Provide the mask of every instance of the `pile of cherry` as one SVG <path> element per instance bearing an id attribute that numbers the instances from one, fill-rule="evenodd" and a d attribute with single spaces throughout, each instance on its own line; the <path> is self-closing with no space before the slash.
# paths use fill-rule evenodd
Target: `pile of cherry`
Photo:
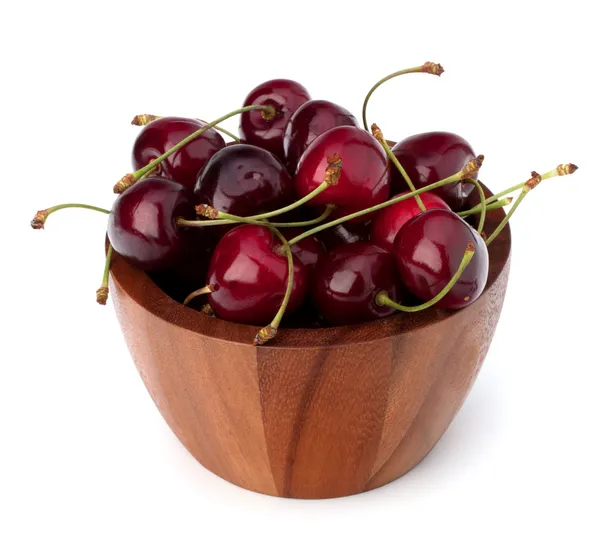
<path id="1" fill-rule="evenodd" d="M 443 67 L 430 62 L 386 76 L 369 91 L 363 106 L 363 130 L 351 112 L 333 102 L 312 99 L 305 87 L 291 80 L 271 80 L 251 90 L 242 107 L 208 124 L 197 119 L 140 115 L 132 123 L 144 126 L 134 143 L 132 157 L 134 172 L 123 177 L 113 188 L 119 195 L 110 211 L 84 204 L 63 204 L 38 212 L 31 225 L 42 229 L 49 213 L 74 206 L 108 213 L 109 246 L 102 285 L 97 292 L 97 301 L 106 304 L 112 251 L 144 270 L 171 297 L 204 313 L 232 322 L 263 326 L 254 339 L 260 345 L 274 337 L 282 321 L 293 328 L 352 324 L 384 317 L 399 312 L 416 312 L 432 306 L 454 310 L 472 304 L 487 286 L 488 249 L 526 194 L 544 179 L 575 172 L 574 164 L 563 164 L 543 175 L 533 172 L 530 179 L 487 198 L 477 178 L 483 160 L 464 139 L 452 133 L 432 132 L 409 136 L 391 147 L 375 124 L 368 130 L 366 111 L 368 100 L 379 85 L 397 75 L 419 72 L 440 75 Z M 487 211 L 509 205 L 509 193 L 519 191 L 517 199 L 503 220 L 489 236 L 482 232 Z M 240 115 L 239 138 L 218 126 L 224 119 Z M 478 205 L 472 207 L 471 193 L 478 197 Z M 221 132 L 233 140 L 226 144 Z"/>

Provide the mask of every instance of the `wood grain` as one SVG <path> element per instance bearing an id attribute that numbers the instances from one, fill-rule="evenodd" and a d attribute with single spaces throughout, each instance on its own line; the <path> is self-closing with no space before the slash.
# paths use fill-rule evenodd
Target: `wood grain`
<path id="1" fill-rule="evenodd" d="M 490 273 L 486 290 L 472 306 L 453 312 L 431 309 L 415 314 L 399 314 L 382 320 L 349 327 L 282 330 L 275 341 L 257 349 L 250 344 L 256 328 L 210 318 L 170 299 L 143 273 L 116 256 L 111 271 L 111 292 L 121 327 L 133 359 L 146 386 L 165 420 L 188 450 L 205 467 L 234 484 L 260 493 L 295 498 L 328 498 L 359 493 L 392 482 L 418 464 L 440 439 L 466 398 L 487 353 L 501 310 L 508 279 L 510 256 L 510 233 L 507 228 L 490 247 Z M 505 214 L 501 211 L 490 212 L 485 228 L 489 235 Z"/>

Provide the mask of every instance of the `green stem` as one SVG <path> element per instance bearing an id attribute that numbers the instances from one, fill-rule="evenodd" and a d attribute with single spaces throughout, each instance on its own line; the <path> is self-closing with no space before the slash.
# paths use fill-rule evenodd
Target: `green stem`
<path id="1" fill-rule="evenodd" d="M 132 174 L 128 174 L 117 183 L 114 188 L 115 193 L 123 192 L 127 188 L 136 182 L 168 157 L 198 137 L 209 129 L 214 127 L 223 121 L 236 115 L 255 110 L 261 110 L 271 118 L 276 114 L 275 110 L 272 106 L 256 105 L 250 105 L 233 111 L 209 123 L 180 141 L 174 146 L 163 154 L 145 166 L 141 168 Z"/>
<path id="2" fill-rule="evenodd" d="M 486 204 L 486 210 L 487 212 L 495 210 L 500 209 L 507 206 L 512 202 L 512 198 L 511 197 L 507 198 L 503 198 L 496 202 L 490 204 Z M 481 204 L 480 204 L 470 209 L 458 213 L 459 216 L 463 218 L 467 217 L 471 215 L 478 214 L 481 210 Z"/>
<path id="3" fill-rule="evenodd" d="M 486 200 L 484 191 L 482 186 L 479 181 L 473 178 L 468 178 L 463 181 L 473 184 L 477 189 L 479 194 L 480 200 L 479 209 L 480 217 L 478 226 L 477 230 L 480 235 L 483 231 L 483 228 L 485 223 L 487 208 Z"/>
<path id="4" fill-rule="evenodd" d="M 475 252 L 475 248 L 473 243 L 469 241 L 463 257 L 457 271 L 442 290 L 434 297 L 425 303 L 411 307 L 402 305 L 390 299 L 387 291 L 382 291 L 376 295 L 376 304 L 380 306 L 387 306 L 403 312 L 418 312 L 424 310 L 433 306 L 446 296 L 458 281 L 460 277 L 470 262 Z"/>
<path id="5" fill-rule="evenodd" d="M 379 210 L 404 200 L 410 199 L 417 195 L 433 190 L 442 186 L 456 182 L 468 176 L 470 174 L 465 172 L 466 168 L 451 176 L 412 192 L 397 196 L 387 201 L 357 212 L 349 214 L 343 217 L 334 220 L 311 229 L 297 236 L 289 241 L 290 246 L 292 246 L 301 240 L 307 237 L 347 221 Z M 478 165 L 481 165 L 483 158 L 480 156 Z M 470 172 L 474 172 L 471 168 Z"/>
<path id="6" fill-rule="evenodd" d="M 66 203 L 47 208 L 47 209 L 38 211 L 31 222 L 32 228 L 37 229 L 43 228 L 48 216 L 53 213 L 62 209 L 73 208 L 79 208 L 97 211 L 102 213 L 109 214 L 111 211 L 99 207 L 86 204 L 76 203 Z"/>
<path id="7" fill-rule="evenodd" d="M 382 132 L 376 124 L 372 124 L 372 132 L 383 147 L 388 157 L 400 172 L 410 190 L 414 192 L 416 189 L 407 172 L 393 153 L 390 147 L 384 138 Z M 420 196 L 416 195 L 415 199 L 421 211 L 426 211 L 426 208 Z"/>
<path id="8" fill-rule="evenodd" d="M 529 187 L 525 185 L 522 188 L 521 192 L 514 203 L 510 210 L 492 233 L 486 240 L 486 246 L 489 246 L 499 234 L 507 224 L 519 205 L 528 193 L 530 189 Z"/>
<path id="9" fill-rule="evenodd" d="M 279 326 L 288 306 L 293 287 L 294 275 L 294 271 L 293 256 L 290 244 L 277 228 L 269 227 L 272 232 L 280 239 L 287 258 L 288 268 L 288 276 L 286 289 L 283 300 L 272 322 L 267 326 L 261 329 L 254 338 L 254 345 L 258 346 L 264 344 L 276 336 Z"/>
<path id="10" fill-rule="evenodd" d="M 96 299 L 99 304 L 104 305 L 106 304 L 108 296 L 108 286 L 110 267 L 112 258 L 113 248 L 111 244 L 109 244 L 107 251 L 105 260 L 105 264 L 102 281 L 100 288 L 96 292 Z"/>
<path id="11" fill-rule="evenodd" d="M 271 227 L 286 228 L 294 228 L 299 227 L 312 226 L 321 222 L 332 214 L 336 207 L 330 204 L 320 216 L 312 220 L 286 223 L 273 223 L 266 221 L 256 221 L 250 218 L 231 216 L 239 220 L 229 219 L 200 221 L 202 220 L 188 220 L 181 218 L 177 219 L 177 224 L 180 226 L 197 227 L 204 227 L 230 225 L 240 223 L 249 224 L 253 224 Z"/>
<path id="12" fill-rule="evenodd" d="M 190 301 L 199 296 L 211 293 L 214 291 L 214 287 L 209 284 L 199 289 L 194 291 L 187 296 L 183 301 L 183 305 L 187 305 Z"/>
<path id="13" fill-rule="evenodd" d="M 439 75 L 443 72 L 443 68 L 438 64 L 427 62 L 421 66 L 404 69 L 393 73 L 379 80 L 368 92 L 364 100 L 362 110 L 362 117 L 364 128 L 367 132 L 369 127 L 367 123 L 366 113 L 368 103 L 374 91 L 384 83 L 394 78 L 405 74 L 422 72 L 432 74 Z"/>
<path id="14" fill-rule="evenodd" d="M 240 143 L 240 138 L 231 132 L 222 127 L 221 127 L 217 125 L 213 126 L 216 130 L 228 136 L 232 139 L 237 143 Z M 207 123 L 205 120 L 199 119 L 202 123 Z"/>

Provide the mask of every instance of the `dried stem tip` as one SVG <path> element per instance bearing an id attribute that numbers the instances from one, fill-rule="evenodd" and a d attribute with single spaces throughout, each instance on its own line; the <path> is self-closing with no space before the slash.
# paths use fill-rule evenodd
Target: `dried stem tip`
<path id="1" fill-rule="evenodd" d="M 277 112 L 275 108 L 271 106 L 265 106 L 265 109 L 261 110 L 260 112 L 261 116 L 265 121 L 269 121 L 273 119 L 276 116 Z"/>
<path id="2" fill-rule="evenodd" d="M 113 190 L 115 194 L 121 194 L 130 187 L 137 182 L 135 177 L 133 174 L 129 173 L 121 179 L 114 185 Z"/>
<path id="3" fill-rule="evenodd" d="M 339 154 L 337 152 L 332 155 L 327 157 L 328 167 L 326 168 L 324 181 L 330 186 L 335 186 L 338 182 L 341 175 L 342 165 L 342 160 Z"/>
<path id="4" fill-rule="evenodd" d="M 474 159 L 469 162 L 462 170 L 462 177 L 467 178 L 474 177 L 482 166 L 484 159 L 484 155 L 479 155 Z"/>
<path id="5" fill-rule="evenodd" d="M 209 303 L 206 303 L 201 307 L 200 311 L 210 317 L 216 317 L 216 315 L 213 308 L 212 307 Z"/>
<path id="6" fill-rule="evenodd" d="M 538 173 L 534 171 L 531 172 L 531 177 L 524 185 L 523 190 L 527 192 L 531 190 L 537 186 L 542 180 L 542 176 Z"/>
<path id="7" fill-rule="evenodd" d="M 443 67 L 439 64 L 430 62 L 427 62 L 422 65 L 422 72 L 440 76 L 444 71 Z"/>
<path id="8" fill-rule="evenodd" d="M 102 305 L 106 305 L 108 297 L 109 291 L 108 287 L 104 286 L 101 286 L 96 292 L 96 300 L 98 304 Z"/>
<path id="9" fill-rule="evenodd" d="M 377 140 L 378 141 L 383 144 L 383 140 L 384 140 L 382 132 L 377 124 L 373 123 L 371 126 L 371 131 L 373 135 Z"/>
<path id="10" fill-rule="evenodd" d="M 44 229 L 45 222 L 48 216 L 48 210 L 39 210 L 34 217 L 31 222 L 31 227 L 36 230 L 40 229 Z"/>
<path id="11" fill-rule="evenodd" d="M 558 176 L 562 176 L 572 174 L 579 168 L 574 164 L 570 163 L 568 164 L 563 164 L 559 165 L 556 169 Z"/>
<path id="12" fill-rule="evenodd" d="M 195 205 L 195 210 L 198 215 L 211 219 L 217 219 L 219 211 L 213 207 L 207 204 L 201 204 L 196 206 Z"/>
<path id="13" fill-rule="evenodd" d="M 275 337 L 277 333 L 277 329 L 269 325 L 259 330 L 259 331 L 254 338 L 253 342 L 254 346 L 259 346 L 263 345 Z"/>
<path id="14" fill-rule="evenodd" d="M 136 115 L 131 122 L 132 125 L 137 126 L 144 126 L 155 120 L 160 118 L 160 116 L 158 116 L 150 114 L 139 114 L 141 115 Z"/>

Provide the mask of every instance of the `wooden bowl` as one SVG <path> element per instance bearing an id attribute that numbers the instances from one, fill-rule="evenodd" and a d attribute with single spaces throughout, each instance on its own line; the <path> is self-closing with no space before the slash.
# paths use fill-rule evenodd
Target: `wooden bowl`
<path id="1" fill-rule="evenodd" d="M 431 309 L 415 314 L 401 314 L 365 324 L 323 329 L 282 329 L 276 339 L 262 348 L 250 344 L 257 328 L 210 318 L 170 299 L 142 272 L 116 256 L 112 268 L 111 292 L 122 331 L 140 375 L 162 415 L 181 442 L 202 465 L 229 482 L 259 493 L 292 498 L 325 498 L 345 496 L 370 490 L 395 480 L 416 466 L 439 440 L 466 398 L 489 348 L 502 307 L 509 273 L 510 235 L 508 226 L 490 247 L 490 269 L 487 287 L 481 297 L 469 307 L 453 312 Z M 501 209 L 488 214 L 485 230 L 489 235 L 505 214 Z"/>

